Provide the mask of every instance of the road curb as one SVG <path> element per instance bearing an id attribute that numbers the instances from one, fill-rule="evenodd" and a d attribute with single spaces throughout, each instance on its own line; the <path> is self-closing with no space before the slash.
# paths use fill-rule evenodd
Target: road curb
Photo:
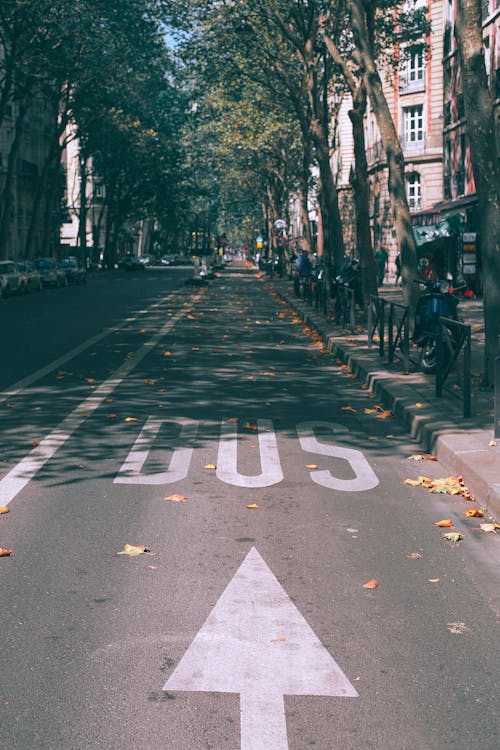
<path id="1" fill-rule="evenodd" d="M 448 400 L 438 399 L 433 395 L 433 386 L 423 380 L 420 374 L 404 375 L 389 367 L 379 359 L 376 350 L 355 350 L 331 330 L 331 323 L 322 315 L 303 307 L 295 298 L 270 284 L 278 295 L 309 327 L 317 332 L 326 344 L 329 350 L 366 384 L 386 409 L 390 410 L 427 452 L 433 452 L 450 474 L 461 475 L 477 501 L 496 517 L 500 517 L 500 446 L 490 446 L 493 436 L 493 427 L 489 430 L 477 419 L 468 419 L 466 428 L 460 409 Z M 424 408 L 418 407 L 417 403 L 424 403 Z M 366 347 L 366 338 L 362 343 Z"/>

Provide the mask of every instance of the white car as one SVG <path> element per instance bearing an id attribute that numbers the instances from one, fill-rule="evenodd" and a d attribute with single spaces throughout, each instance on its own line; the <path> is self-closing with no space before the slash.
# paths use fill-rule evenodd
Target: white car
<path id="1" fill-rule="evenodd" d="M 9 294 L 22 293 L 24 290 L 23 276 L 18 271 L 14 262 L 9 260 L 0 261 L 0 297 L 6 296 Z"/>

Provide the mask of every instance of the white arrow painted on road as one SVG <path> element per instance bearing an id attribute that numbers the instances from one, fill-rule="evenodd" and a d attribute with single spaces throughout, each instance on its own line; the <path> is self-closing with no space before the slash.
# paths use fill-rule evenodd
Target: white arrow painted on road
<path id="1" fill-rule="evenodd" d="M 283 695 L 304 695 L 358 697 L 358 693 L 316 636 L 255 548 L 252 548 L 162 690 L 240 693 L 241 750 L 288 750 L 288 745 Z"/>

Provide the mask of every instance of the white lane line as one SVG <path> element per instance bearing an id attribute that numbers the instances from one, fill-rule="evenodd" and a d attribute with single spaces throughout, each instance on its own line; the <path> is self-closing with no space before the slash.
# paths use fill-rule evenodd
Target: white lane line
<path id="1" fill-rule="evenodd" d="M 161 301 L 152 305 L 146 310 L 141 310 L 138 315 L 127 318 L 121 323 L 109 328 L 104 329 L 102 332 L 88 339 L 64 355 L 15 383 L 10 387 L 0 393 L 0 404 L 16 395 L 24 389 L 53 371 L 65 364 L 76 356 L 108 336 L 120 330 L 129 324 L 136 322 L 140 316 L 152 311 L 166 303 L 170 299 L 170 295 Z"/>
<path id="2" fill-rule="evenodd" d="M 182 311 L 175 315 L 153 336 L 140 347 L 135 354 L 131 357 L 109 378 L 96 388 L 91 395 L 83 401 L 47 436 L 20 462 L 0 480 L 0 505 L 7 506 L 57 451 L 71 436 L 87 417 L 91 415 L 114 390 L 137 366 L 165 334 L 169 332 L 178 321 L 186 313 Z"/>

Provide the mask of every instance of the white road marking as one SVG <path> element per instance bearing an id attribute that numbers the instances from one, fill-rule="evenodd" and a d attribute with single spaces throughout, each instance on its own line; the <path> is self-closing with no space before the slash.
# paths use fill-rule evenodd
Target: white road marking
<path id="1" fill-rule="evenodd" d="M 161 485 L 174 483 L 183 480 L 187 476 L 194 448 L 182 447 L 174 449 L 167 471 L 150 474 L 141 472 L 162 424 L 175 423 L 181 426 L 179 440 L 191 442 L 197 438 L 199 422 L 185 418 L 176 418 L 158 419 L 150 417 L 142 429 L 133 447 L 119 471 L 119 475 L 114 479 L 114 483 L 121 484 Z"/>
<path id="2" fill-rule="evenodd" d="M 357 692 L 341 669 L 321 643 L 256 549 L 252 548 L 163 688 L 167 691 L 190 691 L 240 693 L 241 750 L 288 750 L 283 695 L 303 695 L 357 697 Z"/>
<path id="3" fill-rule="evenodd" d="M 100 333 L 88 339 L 59 358 L 55 360 L 26 377 L 15 383 L 6 390 L 0 393 L 0 404 L 11 398 L 19 393 L 25 388 L 44 377 L 56 369 L 61 367 L 76 356 L 108 336 L 120 330 L 126 326 L 137 321 L 140 316 L 157 308 L 164 304 L 170 298 L 168 296 L 160 302 L 155 303 L 147 310 L 141 310 L 138 315 L 126 319 L 121 323 L 109 328 L 105 329 Z"/>
<path id="4" fill-rule="evenodd" d="M 138 365 L 165 334 L 169 332 L 178 321 L 185 313 L 181 311 L 175 315 L 153 336 L 144 343 L 133 356 L 129 357 L 112 376 L 96 387 L 91 395 L 77 406 L 72 412 L 20 462 L 0 480 L 0 505 L 8 505 L 57 451 L 71 436 L 87 417 L 91 415 L 103 402 Z"/>
<path id="5" fill-rule="evenodd" d="M 283 473 L 281 467 L 276 437 L 273 427 L 272 420 L 262 419 L 257 421 L 258 433 L 258 441 L 262 473 L 254 476 L 241 475 L 237 469 L 238 433 L 233 423 L 223 421 L 221 427 L 221 437 L 219 446 L 216 475 L 221 481 L 236 486 L 250 488 L 256 488 L 267 487 L 278 483 L 283 480 Z M 240 445 L 244 442 L 240 439 Z"/>
<path id="6" fill-rule="evenodd" d="M 315 470 L 310 472 L 311 479 L 317 484 L 327 488 L 343 491 L 364 491 L 372 489 L 378 485 L 379 481 L 365 457 L 361 451 L 340 446 L 336 446 L 318 441 L 315 435 L 315 428 L 321 427 L 329 429 L 334 434 L 349 432 L 344 426 L 333 423 L 317 421 L 319 422 L 304 422 L 297 425 L 297 430 L 302 449 L 311 453 L 339 458 L 348 462 L 356 478 L 351 479 L 341 479 L 333 476 L 329 470 Z"/>

